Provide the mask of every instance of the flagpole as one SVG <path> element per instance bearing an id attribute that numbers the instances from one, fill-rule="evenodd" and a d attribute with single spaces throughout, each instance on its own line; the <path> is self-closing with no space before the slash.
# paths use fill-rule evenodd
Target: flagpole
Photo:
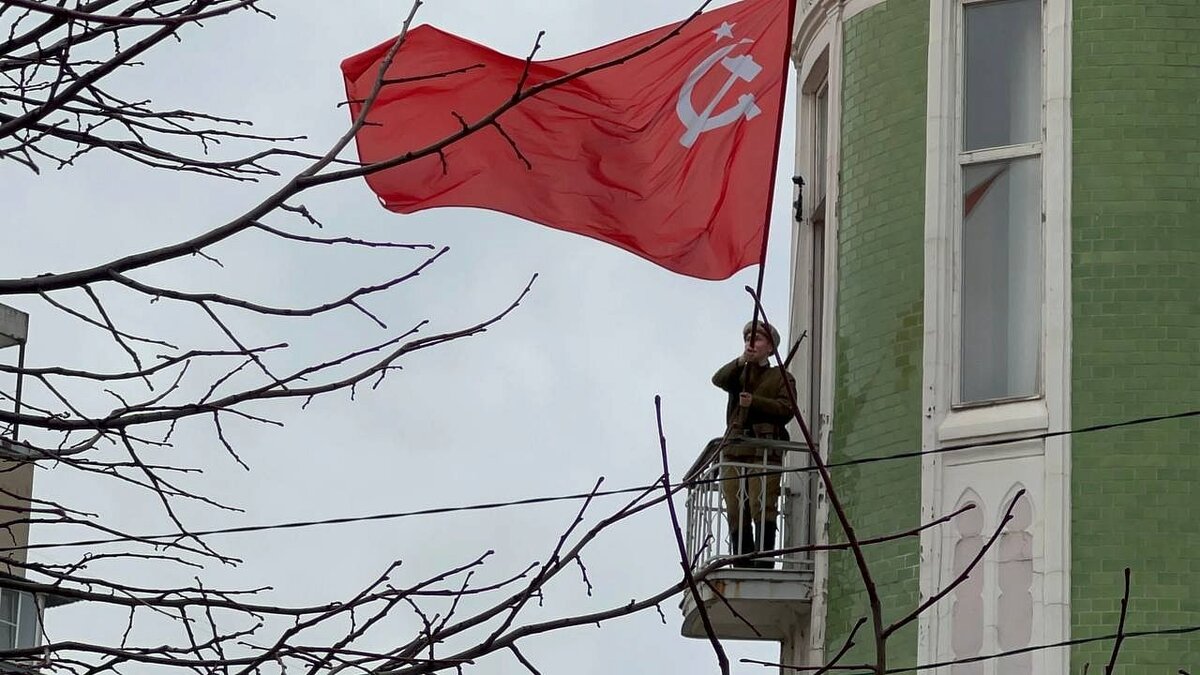
<path id="1" fill-rule="evenodd" d="M 757 330 L 759 313 L 758 308 L 761 301 L 765 274 L 765 268 L 770 229 L 770 223 L 773 206 L 775 174 L 779 158 L 789 73 L 789 66 L 791 61 L 797 4 L 797 0 L 787 0 L 787 35 L 784 45 L 784 54 L 781 79 L 782 85 L 781 99 L 776 123 L 777 133 L 766 183 L 769 187 L 763 225 L 759 267 L 752 310 L 751 335 Z M 743 373 L 743 382 L 747 379 Z"/>
<path id="2" fill-rule="evenodd" d="M 757 331 L 765 272 L 765 268 L 770 229 L 770 223 L 773 204 L 775 174 L 779 158 L 785 106 L 796 14 L 796 0 L 786 0 L 787 8 L 787 34 L 784 44 L 784 54 L 781 77 L 782 87 L 781 98 L 776 123 L 776 141 L 774 145 L 772 161 L 769 166 L 765 184 L 769 185 L 764 220 L 758 274 L 753 299 L 752 316 L 749 336 L 753 336 Z M 741 376 L 742 392 L 746 391 L 749 378 L 750 363 L 747 361 L 743 366 Z M 735 418 L 744 421 L 744 411 L 740 409 L 735 413 Z M 726 430 L 726 438 L 731 434 L 733 424 Z M 775 344 L 775 351 L 780 347 Z"/>

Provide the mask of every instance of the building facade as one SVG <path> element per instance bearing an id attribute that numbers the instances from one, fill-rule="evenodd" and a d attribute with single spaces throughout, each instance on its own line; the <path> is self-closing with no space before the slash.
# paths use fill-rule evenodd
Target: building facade
<path id="1" fill-rule="evenodd" d="M 1200 626 L 1200 427 L 1194 417 L 1063 436 L 1054 432 L 1185 411 L 1200 404 L 1200 3 L 1171 0 L 800 0 L 795 57 L 799 80 L 797 172 L 806 179 L 804 210 L 794 236 L 791 335 L 809 331 L 795 369 L 804 410 L 833 469 L 834 486 L 859 537 L 887 536 L 972 506 L 944 525 L 866 548 L 886 622 L 897 620 L 950 584 L 981 555 L 966 581 L 888 639 L 891 667 L 955 661 L 1116 632 L 1126 567 L 1133 571 L 1127 630 Z M 867 593 L 852 555 L 835 551 L 815 555 L 807 630 L 784 642 L 784 662 L 818 664 L 837 652 L 867 607 Z M 1107 663 L 1110 642 L 1042 649 L 937 670 L 958 673 L 1075 673 Z M 1131 639 L 1121 650 L 1126 672 L 1174 672 L 1200 665 L 1200 636 Z M 813 503 L 817 543 L 845 541 L 821 491 Z M 872 641 L 859 636 L 845 663 L 869 661 Z M 901 459 L 858 461 L 908 453 Z"/>
<path id="2" fill-rule="evenodd" d="M 42 644 L 44 631 L 42 621 L 45 609 L 70 602 L 68 598 L 46 593 L 33 593 L 20 587 L 26 576 L 23 564 L 26 560 L 35 464 L 30 458 L 28 447 L 20 442 L 20 428 L 0 427 L 0 548 L 5 550 L 0 556 L 0 673 L 32 673 L 47 665 L 25 657 L 13 658 L 7 655 L 8 650 L 25 650 Z M 23 367 L 30 318 L 25 313 L 0 304 L 0 362 L 18 369 Z M 14 393 L 5 403 L 20 413 L 22 383 L 20 374 L 7 369 L 0 375 L 14 380 L 5 389 Z"/>

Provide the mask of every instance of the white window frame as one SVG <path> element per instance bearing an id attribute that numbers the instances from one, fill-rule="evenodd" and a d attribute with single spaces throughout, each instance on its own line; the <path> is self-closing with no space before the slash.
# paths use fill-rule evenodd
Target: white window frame
<path id="1" fill-rule="evenodd" d="M 1063 348 L 1069 328 L 1069 235 L 1070 181 L 1069 50 L 1070 0 L 1043 0 L 1043 140 L 967 153 L 961 152 L 962 107 L 960 93 L 961 81 L 963 5 L 996 0 L 931 0 L 926 176 L 925 309 L 925 418 L 936 421 L 935 443 L 1047 429 L 1060 416 L 1055 410 L 1065 398 L 1067 361 Z M 964 163 L 1041 155 L 1043 233 L 1043 286 L 1039 391 L 1035 396 L 958 405 L 960 345 L 959 291 L 961 284 L 957 263 L 962 223 L 962 168 Z"/>
<path id="2" fill-rule="evenodd" d="M 16 620 L 10 623 L 0 616 L 0 624 L 11 625 L 13 629 L 14 645 L 8 645 L 0 644 L 0 650 L 17 649 L 36 647 L 40 645 L 42 604 L 38 597 L 33 593 L 6 588 L 0 588 L 0 602 L 5 597 L 15 597 L 17 604 L 15 614 Z M 30 644 L 21 644 L 22 628 L 22 620 L 27 616 L 32 616 L 34 624 L 29 633 L 32 637 Z M 27 606 L 32 604 L 32 610 Z"/>
<path id="3" fill-rule="evenodd" d="M 1042 0 L 1043 134 L 1040 144 L 1043 218 L 1043 284 L 1040 369 L 1041 393 L 1035 397 L 956 406 L 960 376 L 956 366 L 960 358 L 959 278 L 956 270 L 962 214 L 962 161 L 1011 158 L 1036 154 L 1033 143 L 962 154 L 961 84 L 963 5 L 987 0 L 930 0 L 926 177 L 925 272 L 922 449 L 928 452 L 950 445 L 986 438 L 1019 437 L 1036 431 L 1070 429 L 1070 184 L 1071 168 L 1070 69 L 1071 0 Z M 1043 600 L 1035 643 L 1051 643 L 1070 638 L 1070 442 L 1067 436 L 1035 442 L 1044 473 L 1040 515 L 1045 547 Z M 922 459 L 922 521 L 940 516 L 947 467 L 969 461 L 1003 460 L 1007 446 L 993 446 L 957 457 L 931 452 Z M 923 598 L 935 593 L 943 558 L 938 533 L 929 529 L 921 535 L 922 557 L 920 588 Z M 918 663 L 933 663 L 943 641 L 936 616 L 922 615 L 918 632 Z M 1045 652 L 1045 673 L 1068 674 L 1069 649 L 1056 649 Z"/>
<path id="4" fill-rule="evenodd" d="M 956 15 L 954 40 L 957 57 L 954 65 L 956 82 L 954 101 L 954 152 L 957 162 L 952 193 L 956 202 L 953 208 L 954 219 L 949 230 L 953 244 L 952 281 L 953 309 L 951 378 L 952 382 L 950 405 L 955 410 L 1001 406 L 1042 399 L 1045 391 L 1044 370 L 1046 306 L 1045 299 L 1045 269 L 1041 278 L 1042 314 L 1039 323 L 1039 356 L 1035 381 L 1035 393 L 1005 397 L 993 400 L 962 401 L 962 316 L 963 284 L 962 265 L 963 253 L 962 236 L 964 227 L 963 208 L 964 185 L 962 176 L 968 167 L 993 162 L 1032 158 L 1039 159 L 1039 174 L 1042 178 L 1039 212 L 1042 224 L 1046 222 L 1046 182 L 1044 174 L 1044 150 L 1047 133 L 1046 118 L 1046 65 L 1045 21 L 1043 16 L 1042 48 L 1039 62 L 1042 75 L 1042 103 L 1039 107 L 1040 135 L 1034 141 L 969 151 L 964 150 L 965 140 L 964 96 L 959 94 L 965 86 L 965 14 L 968 6 L 991 4 L 1004 0 L 952 0 Z M 1029 422 L 1036 427 L 1042 419 L 1040 415 Z M 1041 410 L 1032 406 L 1024 406 L 1026 411 Z M 1018 416 L 1023 416 L 1020 408 L 1014 408 Z M 1044 259 L 1046 245 L 1043 239 L 1042 247 Z M 1043 15 L 1047 6 L 1043 0 Z M 1005 410 L 1001 415 L 1013 415 Z"/>
<path id="5" fill-rule="evenodd" d="M 829 51 L 826 47 L 799 83 L 800 113 L 798 117 L 798 155 L 797 168 L 804 181 L 801 222 L 794 222 L 792 271 L 796 275 L 791 305 L 794 309 L 791 334 L 797 337 L 806 331 L 806 338 L 798 350 L 791 369 L 799 384 L 800 405 L 817 443 L 823 447 L 822 432 L 827 425 L 829 407 L 822 402 L 826 371 L 821 362 L 828 349 L 824 329 L 829 320 L 830 306 L 826 304 L 829 294 L 824 290 L 832 275 L 828 271 L 831 217 L 835 208 L 831 189 L 829 157 L 829 142 L 833 129 L 830 113 Z M 816 255 L 816 233 L 813 224 L 820 198 L 815 189 L 818 177 L 813 173 L 817 162 L 818 145 L 815 138 L 822 95 L 826 106 L 825 175 L 821 177 L 825 203 L 822 224 L 822 252 L 819 261 Z M 818 300 L 823 315 L 819 326 L 814 326 L 812 320 L 817 311 Z M 810 386 L 815 377 L 820 389 Z M 814 356 L 813 349 L 820 344 L 819 352 Z M 815 283 L 820 278 L 820 287 Z"/>

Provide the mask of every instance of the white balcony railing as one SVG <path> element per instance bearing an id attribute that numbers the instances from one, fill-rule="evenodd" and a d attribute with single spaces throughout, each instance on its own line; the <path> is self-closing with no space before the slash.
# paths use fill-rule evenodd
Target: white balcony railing
<path id="1" fill-rule="evenodd" d="M 686 476 L 691 483 L 687 498 L 686 543 L 692 558 L 700 566 L 741 554 L 763 554 L 734 560 L 712 571 L 693 594 L 684 594 L 680 604 L 684 618 L 680 633 L 693 638 L 710 637 L 710 630 L 722 639 L 787 640 L 793 627 L 805 625 L 811 606 L 813 573 L 811 553 L 794 549 L 810 545 L 813 477 L 806 469 L 809 455 L 805 445 L 773 440 L 736 437 L 710 442 Z"/>
<path id="2" fill-rule="evenodd" d="M 765 551 L 793 549 L 811 544 L 811 500 L 813 481 L 810 472 L 804 470 L 808 465 L 807 447 L 797 443 L 740 437 L 712 440 L 687 474 L 691 483 L 687 498 L 686 541 L 690 558 L 702 566 L 718 558 Z M 736 562 L 733 566 L 741 568 L 789 570 L 810 570 L 812 557 L 807 551 L 792 551 Z"/>

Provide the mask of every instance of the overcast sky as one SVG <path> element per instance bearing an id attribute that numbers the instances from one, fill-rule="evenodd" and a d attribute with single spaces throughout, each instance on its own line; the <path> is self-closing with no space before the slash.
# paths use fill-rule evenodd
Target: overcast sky
<path id="1" fill-rule="evenodd" d="M 246 511 L 235 514 L 188 508 L 189 525 L 199 528 L 375 513 L 583 491 L 602 475 L 608 488 L 650 483 L 660 472 L 652 397 L 662 394 L 673 470 L 684 471 L 709 438 L 722 434 L 724 396 L 708 382 L 714 369 L 740 352 L 740 327 L 749 317 L 753 267 L 722 283 L 680 277 L 613 247 L 492 212 L 445 208 L 402 217 L 382 210 L 361 181 L 314 190 L 302 200 L 328 225 L 327 232 L 448 245 L 451 252 L 421 277 L 367 303 L 397 331 L 428 318 L 433 332 L 477 323 L 510 303 L 535 271 L 542 276 L 518 311 L 485 334 L 414 355 L 378 389 L 320 399 L 302 413 L 293 404 L 269 409 L 285 428 L 231 423 L 227 430 L 252 471 L 243 471 L 226 455 L 206 424 L 185 425 L 164 460 L 207 469 L 187 484 Z M 301 147 L 320 151 L 347 127 L 338 62 L 396 33 L 409 4 L 401 0 L 280 0 L 268 4 L 278 20 L 244 13 L 188 31 L 182 44 L 166 44 L 145 58 L 148 66 L 122 76 L 117 90 L 167 107 L 192 108 L 256 120 L 259 133 L 308 135 Z M 146 169 L 98 154 L 69 169 L 35 175 L 13 164 L 0 165 L 6 245 L 0 247 L 2 277 L 72 269 L 190 236 L 245 210 L 272 190 L 272 183 L 242 184 Z M 236 568 L 213 565 L 202 573 L 206 585 L 275 588 L 268 597 L 283 605 L 343 599 L 401 558 L 400 584 L 469 560 L 488 548 L 498 552 L 482 578 L 499 579 L 546 555 L 578 506 L 568 504 L 222 537 L 213 543 L 246 562 Z M 546 30 L 542 58 L 562 56 L 683 18 L 695 9 L 696 0 L 509 0 L 431 0 L 418 19 L 511 54 L 527 53 L 538 30 Z M 226 269 L 195 259 L 140 277 L 196 290 L 225 290 L 273 304 L 312 305 L 411 268 L 423 258 L 420 253 L 309 250 L 250 235 L 215 249 Z M 532 639 L 523 649 L 544 673 L 714 672 L 716 663 L 706 643 L 679 637 L 679 607 L 668 605 L 665 627 L 653 612 L 609 624 Z M 596 592 L 590 599 L 574 577 L 555 585 L 538 617 L 594 611 L 647 594 L 674 581 L 679 572 L 666 509 L 657 509 L 599 538 L 585 558 Z M 122 369 L 130 365 L 102 334 L 68 321 L 36 301 L 5 299 L 31 313 L 30 364 Z M 161 510 L 126 489 L 67 471 L 40 470 L 36 494 L 99 512 L 111 526 L 143 533 L 167 528 Z M 295 362 L 384 339 L 389 333 L 349 310 L 312 322 L 267 322 L 226 312 L 251 343 L 287 339 L 296 346 Z M 794 92 L 789 93 L 765 290 L 768 313 L 786 327 Z M 128 326 L 216 347 L 222 339 L 191 310 L 148 304 L 116 294 L 105 295 Z M 51 611 L 46 627 L 53 640 L 120 639 L 121 619 L 79 604 Z M 142 567 L 105 569 L 146 584 L 163 583 L 177 572 Z M 730 643 L 731 657 L 774 658 L 775 644 Z M 524 672 L 507 654 L 473 668 L 489 675 Z M 36 555 L 46 561 L 73 561 L 79 551 L 51 550 Z M 133 636 L 149 643 L 161 637 L 149 623 Z M 61 540 L 63 533 L 34 530 L 33 540 Z M 397 625 L 395 642 L 406 641 L 415 626 Z M 270 222 L 304 231 L 299 221 L 277 218 Z M 766 672 L 759 666 L 735 665 L 736 672 Z M 618 504 L 605 499 L 596 515 Z"/>

